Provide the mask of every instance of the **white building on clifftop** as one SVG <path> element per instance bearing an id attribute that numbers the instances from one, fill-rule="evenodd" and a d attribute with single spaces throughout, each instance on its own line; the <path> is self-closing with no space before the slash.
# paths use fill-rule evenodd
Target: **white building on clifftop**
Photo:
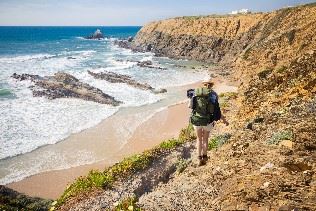
<path id="1" fill-rule="evenodd" d="M 248 9 L 241 9 L 239 10 L 235 10 L 230 13 L 234 15 L 239 14 L 249 14 L 252 12 Z"/>

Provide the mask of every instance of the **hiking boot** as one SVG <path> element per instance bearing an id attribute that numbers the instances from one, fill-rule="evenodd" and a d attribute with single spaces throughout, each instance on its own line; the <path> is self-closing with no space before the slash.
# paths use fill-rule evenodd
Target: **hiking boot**
<path id="1" fill-rule="evenodd" d="M 204 166 L 208 160 L 208 156 L 207 155 L 203 155 L 202 158 L 202 159 L 204 163 Z"/>
<path id="2" fill-rule="evenodd" d="M 202 156 L 198 156 L 198 161 L 199 159 L 198 166 L 202 166 L 206 164 L 205 161 L 204 161 Z"/>

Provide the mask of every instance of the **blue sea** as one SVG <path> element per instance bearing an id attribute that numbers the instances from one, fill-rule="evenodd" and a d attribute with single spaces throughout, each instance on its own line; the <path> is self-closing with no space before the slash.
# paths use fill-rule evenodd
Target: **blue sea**
<path id="1" fill-rule="evenodd" d="M 0 27 L 0 184 L 5 184 L 22 179 L 33 174 L 53 169 L 54 162 L 37 164 L 31 168 L 21 161 L 26 162 L 24 155 L 36 152 L 41 147 L 56 144 L 73 134 L 94 126 L 124 108 L 137 107 L 156 103 L 172 97 L 169 93 L 163 94 L 154 94 L 148 91 L 140 90 L 124 84 L 112 84 L 108 82 L 95 79 L 87 73 L 88 70 L 99 73 L 109 71 L 127 75 L 140 82 L 149 84 L 153 87 L 170 89 L 199 81 L 205 77 L 206 73 L 202 71 L 197 71 L 190 68 L 181 68 L 180 64 L 191 63 L 187 61 L 176 61 L 166 58 L 159 58 L 149 53 L 134 53 L 129 50 L 120 48 L 113 44 L 114 40 L 127 38 L 131 36 L 135 36 L 141 27 L 133 27 Z M 77 99 L 58 99 L 52 100 L 42 97 L 34 97 L 29 87 L 33 84 L 28 81 L 17 81 L 10 76 L 14 73 L 26 73 L 44 76 L 52 75 L 58 71 L 67 72 L 82 81 L 100 89 L 105 93 L 110 95 L 123 102 L 119 107 L 115 107 Z M 134 61 L 146 61 L 151 60 L 155 66 L 167 67 L 167 70 L 138 67 Z M 93 33 L 96 29 L 100 29 L 106 37 L 101 40 L 88 40 L 83 38 Z M 92 161 L 83 160 L 75 165 L 81 165 Z M 68 168 L 60 163 L 59 168 Z"/>

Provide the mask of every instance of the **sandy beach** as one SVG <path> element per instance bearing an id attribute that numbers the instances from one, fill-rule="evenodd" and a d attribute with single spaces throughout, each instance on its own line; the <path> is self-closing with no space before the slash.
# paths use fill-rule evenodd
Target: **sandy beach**
<path id="1" fill-rule="evenodd" d="M 129 155 L 141 152 L 158 144 L 163 140 L 175 137 L 177 136 L 180 130 L 188 124 L 189 110 L 186 103 L 172 106 L 157 113 L 152 117 L 137 128 L 135 132 L 126 145 L 114 155 L 114 159 L 118 161 Z M 85 165 L 64 170 L 50 171 L 29 177 L 19 182 L 9 184 L 8 187 L 31 196 L 37 196 L 39 197 L 56 199 L 64 190 L 66 186 L 76 178 L 82 175 L 86 175 L 90 170 L 95 169 L 101 170 L 114 163 L 110 161 L 103 161 L 89 165 Z"/>
<path id="2" fill-rule="evenodd" d="M 115 136 L 112 136 L 113 140 L 109 143 L 104 148 L 108 149 L 108 154 L 111 159 L 106 159 L 97 163 L 75 167 L 68 169 L 44 172 L 27 178 L 21 181 L 12 183 L 7 185 L 8 187 L 31 196 L 54 199 L 58 198 L 63 192 L 67 185 L 80 176 L 86 175 L 90 170 L 95 169 L 101 170 L 108 166 L 112 165 L 117 162 L 128 156 L 151 148 L 159 144 L 164 140 L 177 137 L 181 129 L 188 125 L 190 110 L 187 106 L 187 102 L 183 102 L 168 107 L 156 113 L 147 120 L 138 126 L 126 143 L 122 148 L 118 148 L 117 140 L 115 140 Z M 80 138 L 97 141 L 99 139 L 103 139 L 104 130 L 114 126 L 110 125 L 113 120 L 109 119 L 95 127 L 73 135 L 67 139 L 71 140 Z M 235 91 L 236 87 L 227 85 L 222 80 L 217 80 L 215 87 L 215 89 L 218 93 L 230 91 Z M 200 85 L 194 83 L 194 87 Z"/>

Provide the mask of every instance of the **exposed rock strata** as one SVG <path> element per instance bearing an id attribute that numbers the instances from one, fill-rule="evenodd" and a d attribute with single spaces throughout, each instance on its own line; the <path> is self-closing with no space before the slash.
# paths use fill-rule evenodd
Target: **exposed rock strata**
<path id="1" fill-rule="evenodd" d="M 112 72 L 96 73 L 89 71 L 87 72 L 94 77 L 94 78 L 108 81 L 112 83 L 125 83 L 136 88 L 144 90 L 149 90 L 153 92 L 154 93 L 163 93 L 167 91 L 166 89 L 156 89 L 147 84 L 140 83 L 131 78 L 130 76 L 126 75 L 119 74 Z"/>
<path id="2" fill-rule="evenodd" d="M 103 104 L 110 104 L 116 106 L 120 104 L 121 102 L 114 99 L 114 97 L 108 95 L 102 92 L 101 90 L 91 86 L 89 84 L 83 83 L 73 76 L 69 74 L 61 72 L 58 72 L 51 76 L 42 77 L 38 75 L 24 74 L 20 75 L 15 73 L 11 76 L 14 78 L 21 81 L 25 80 L 29 80 L 33 82 L 35 86 L 31 87 L 33 94 L 33 96 L 38 97 L 42 97 L 42 96 L 46 97 L 50 99 L 63 98 L 77 98 L 89 101 L 92 101 Z"/>
<path id="3" fill-rule="evenodd" d="M 207 62 L 225 64 L 231 69 L 238 69 L 247 66 L 256 69 L 266 66 L 276 66 L 288 61 L 294 56 L 302 56 L 306 51 L 315 49 L 315 42 L 314 29 L 316 28 L 315 15 L 316 8 L 314 3 L 309 5 L 283 9 L 269 13 L 247 14 L 219 16 L 183 17 L 154 22 L 144 26 L 129 45 L 132 50 L 139 51 L 149 51 L 154 53 L 159 56 L 167 56 L 173 58 L 179 58 L 192 59 Z M 239 77 L 239 73 L 244 71 L 237 71 L 239 72 L 235 75 Z"/>

